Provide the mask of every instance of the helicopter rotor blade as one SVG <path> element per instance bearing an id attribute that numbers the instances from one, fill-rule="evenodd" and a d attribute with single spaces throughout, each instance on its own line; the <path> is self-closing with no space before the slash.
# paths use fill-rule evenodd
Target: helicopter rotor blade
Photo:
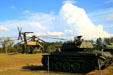
<path id="1" fill-rule="evenodd" d="M 40 36 L 38 37 L 49 39 L 53 39 L 64 40 L 69 40 L 61 37 L 57 37 L 45 36 Z"/>
<path id="2" fill-rule="evenodd" d="M 18 40 L 22 40 L 22 34 L 21 36 L 22 32 L 22 27 L 19 27 L 18 25 Z"/>
<path id="3" fill-rule="evenodd" d="M 38 38 L 40 41 L 45 42 L 45 41 L 39 38 Z"/>

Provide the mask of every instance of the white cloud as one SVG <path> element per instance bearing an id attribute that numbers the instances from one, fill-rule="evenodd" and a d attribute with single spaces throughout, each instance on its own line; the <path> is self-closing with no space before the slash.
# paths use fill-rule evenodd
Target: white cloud
<path id="1" fill-rule="evenodd" d="M 44 13 L 30 13 L 29 15 L 25 17 L 24 15 L 24 18 L 31 21 L 39 21 L 43 22 L 41 21 L 45 22 L 48 21 L 46 22 L 50 22 L 54 20 L 55 20 L 55 15 L 52 13 L 48 14 Z"/>
<path id="2" fill-rule="evenodd" d="M 93 21 L 94 22 L 104 22 L 102 21 L 107 22 L 112 20 L 113 8 L 108 8 L 106 9 L 101 9 L 88 13 L 88 15 Z"/>
<path id="3" fill-rule="evenodd" d="M 36 36 L 46 36 L 48 34 L 44 32 L 38 32 L 37 31 Z"/>
<path id="4" fill-rule="evenodd" d="M 36 32 L 34 33 L 38 36 L 52 36 L 65 37 L 67 40 L 67 38 L 71 39 L 74 37 L 72 36 L 79 35 L 83 35 L 85 39 L 86 38 L 91 39 L 101 37 L 111 36 L 111 34 L 108 34 L 105 30 L 104 32 L 103 26 L 99 24 L 100 25 L 96 25 L 91 21 L 86 12 L 83 8 L 80 8 L 72 4 L 74 0 L 67 0 L 67 2 L 65 2 L 61 9 L 62 10 L 60 10 L 58 15 L 56 15 L 53 13 L 45 13 L 39 12 L 33 13 L 28 10 L 26 10 L 24 14 L 28 14 L 20 17 L 22 18 L 20 18 L 16 20 L 10 20 L 2 22 L 0 22 L 1 25 L 3 25 L 17 34 L 17 26 L 21 26 L 20 25 L 23 27 L 23 31 L 29 31 Z M 110 11 L 103 12 L 104 10 L 101 11 L 97 14 L 93 13 L 89 15 L 95 15 L 97 16 L 101 14 L 106 16 L 105 14 L 107 13 L 111 13 L 113 9 L 112 8 L 108 10 Z"/>
<path id="5" fill-rule="evenodd" d="M 106 4 L 111 3 L 113 3 L 113 0 L 106 0 L 105 2 Z"/>
<path id="6" fill-rule="evenodd" d="M 54 26 L 50 26 L 52 25 L 52 21 L 54 20 L 54 16 L 50 14 L 42 13 L 37 14 L 39 13 L 31 13 L 28 15 L 26 15 L 19 18 L 19 21 L 18 19 L 16 20 L 8 20 L 0 22 L 0 24 L 6 26 L 13 31 L 18 28 L 16 27 L 18 26 L 22 26 L 24 31 L 32 31 L 36 32 L 41 31 L 39 32 L 44 31 L 48 31 L 49 30 Z"/>
<path id="7" fill-rule="evenodd" d="M 65 33 L 72 33 L 72 30 L 68 29 L 64 30 Z"/>
<path id="8" fill-rule="evenodd" d="M 74 31 L 72 32 L 77 32 L 78 35 L 83 35 L 84 37 L 89 39 L 101 37 L 104 38 L 102 37 L 107 37 L 111 35 L 109 34 L 103 30 L 103 26 L 101 25 L 99 25 L 97 26 L 92 23 L 92 21 L 91 21 L 86 13 L 86 11 L 82 8 L 77 7 L 77 6 L 70 4 L 72 3 L 67 3 L 65 4 L 64 4 L 62 8 L 60 13 L 62 14 L 69 27 L 72 27 L 70 28 Z"/>
<path id="9" fill-rule="evenodd" d="M 28 10 L 26 10 L 21 13 L 25 14 L 29 14 L 31 12 Z"/>
<path id="10" fill-rule="evenodd" d="M 113 26 L 113 24 L 109 25 L 104 26 L 104 28 L 112 28 Z"/>
<path id="11" fill-rule="evenodd" d="M 108 20 L 113 20 L 113 12 L 112 14 L 108 14 L 107 17 Z"/>
<path id="12" fill-rule="evenodd" d="M 60 36 L 64 33 L 62 32 L 48 32 L 48 35 L 55 36 Z"/>
<path id="13" fill-rule="evenodd" d="M 72 3 L 70 4 L 77 2 L 77 0 L 65 0 L 64 3 L 64 4 L 68 3 Z"/>
<path id="14" fill-rule="evenodd" d="M 51 14 L 41 13 L 31 13 L 27 15 L 25 15 L 17 19 L 13 20 L 8 20 L 0 22 L 0 25 L 4 25 L 6 27 L 11 30 L 12 35 L 10 36 L 14 36 L 18 35 L 17 32 L 18 32 L 17 27 L 17 26 L 21 26 L 22 27 L 22 31 L 24 32 L 28 32 L 26 31 L 30 32 L 34 32 L 34 34 L 39 35 L 38 33 L 40 33 L 40 35 L 46 35 L 44 34 L 49 35 L 46 33 L 50 31 L 50 33 L 52 29 L 56 27 L 54 26 L 53 21 L 55 20 L 55 16 L 54 16 L 52 12 L 52 14 L 50 13 Z M 9 36 L 11 35 L 6 34 Z M 3 36 L 5 36 L 4 34 Z"/>
<path id="15" fill-rule="evenodd" d="M 16 7 L 14 6 L 10 6 L 11 9 L 16 9 Z"/>
<path id="16" fill-rule="evenodd" d="M 44 26 L 37 22 L 29 22 L 29 25 L 35 27 L 39 29 L 45 30 L 46 28 Z"/>
<path id="17" fill-rule="evenodd" d="M 107 8 L 105 9 L 101 9 L 91 12 L 93 13 L 87 14 L 89 15 L 93 15 L 97 16 L 100 15 L 104 15 L 108 14 L 113 13 L 113 8 Z"/>
<path id="18" fill-rule="evenodd" d="M 11 31 L 7 28 L 3 26 L 0 26 L 0 31 L 10 32 Z"/>
<path id="19" fill-rule="evenodd" d="M 34 36 L 32 35 L 34 34 L 30 33 L 25 36 L 29 37 Z"/>

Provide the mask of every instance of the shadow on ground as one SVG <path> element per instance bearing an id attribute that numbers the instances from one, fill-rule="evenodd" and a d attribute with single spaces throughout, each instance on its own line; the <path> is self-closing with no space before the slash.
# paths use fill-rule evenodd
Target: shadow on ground
<path id="1" fill-rule="evenodd" d="M 24 69 L 34 71 L 43 70 L 47 70 L 45 69 L 44 68 L 42 65 L 26 65 L 28 66 L 23 66 L 22 69 Z"/>
<path id="2" fill-rule="evenodd" d="M 46 70 L 44 71 L 48 70 L 41 65 L 26 65 L 28 66 L 23 66 L 22 69 L 25 70 L 37 71 Z M 83 74 L 87 74 L 88 72 L 85 73 L 80 71 L 81 72 L 69 72 L 67 73 L 72 73 Z M 61 71 L 57 71 L 49 69 L 51 70 L 49 71 L 56 72 L 62 72 L 66 73 L 68 72 Z"/>

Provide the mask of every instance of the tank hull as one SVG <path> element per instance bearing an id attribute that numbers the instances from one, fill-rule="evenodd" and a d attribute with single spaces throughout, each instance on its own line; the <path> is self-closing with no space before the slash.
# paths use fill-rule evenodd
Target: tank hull
<path id="1" fill-rule="evenodd" d="M 87 73 L 95 69 L 98 69 L 99 67 L 100 64 L 100 68 L 103 69 L 110 65 L 111 64 L 113 59 L 110 57 L 105 58 L 101 57 L 96 54 L 86 53 L 82 54 L 84 53 L 75 53 L 75 55 L 72 51 L 72 53 L 66 52 L 64 53 L 58 53 L 54 54 L 44 55 L 43 54 L 42 63 L 47 70 L 48 66 L 50 70 L 58 71 L 67 72 L 82 73 Z"/>

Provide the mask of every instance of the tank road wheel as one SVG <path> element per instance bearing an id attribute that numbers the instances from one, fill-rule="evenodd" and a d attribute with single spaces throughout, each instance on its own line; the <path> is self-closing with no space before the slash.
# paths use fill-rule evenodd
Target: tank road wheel
<path id="1" fill-rule="evenodd" d="M 71 65 L 71 72 L 78 72 L 80 69 L 80 64 L 78 63 L 74 63 L 72 64 Z"/>
<path id="2" fill-rule="evenodd" d="M 63 66 L 63 71 L 68 72 L 70 72 L 70 65 L 67 61 L 67 63 L 64 63 Z"/>
<path id="3" fill-rule="evenodd" d="M 86 72 L 85 73 L 90 71 L 92 66 L 89 64 L 91 63 L 85 62 L 81 64 L 81 68 L 82 72 Z"/>
<path id="4" fill-rule="evenodd" d="M 54 62 L 50 62 L 49 66 L 51 67 L 48 67 L 52 70 L 54 70 Z"/>
<path id="5" fill-rule="evenodd" d="M 47 62 L 46 58 L 43 57 L 42 59 L 42 63 L 45 68 L 47 67 Z"/>
<path id="6" fill-rule="evenodd" d="M 54 63 L 54 69 L 57 71 L 61 71 L 62 70 L 62 66 L 61 62 L 58 62 Z"/>

